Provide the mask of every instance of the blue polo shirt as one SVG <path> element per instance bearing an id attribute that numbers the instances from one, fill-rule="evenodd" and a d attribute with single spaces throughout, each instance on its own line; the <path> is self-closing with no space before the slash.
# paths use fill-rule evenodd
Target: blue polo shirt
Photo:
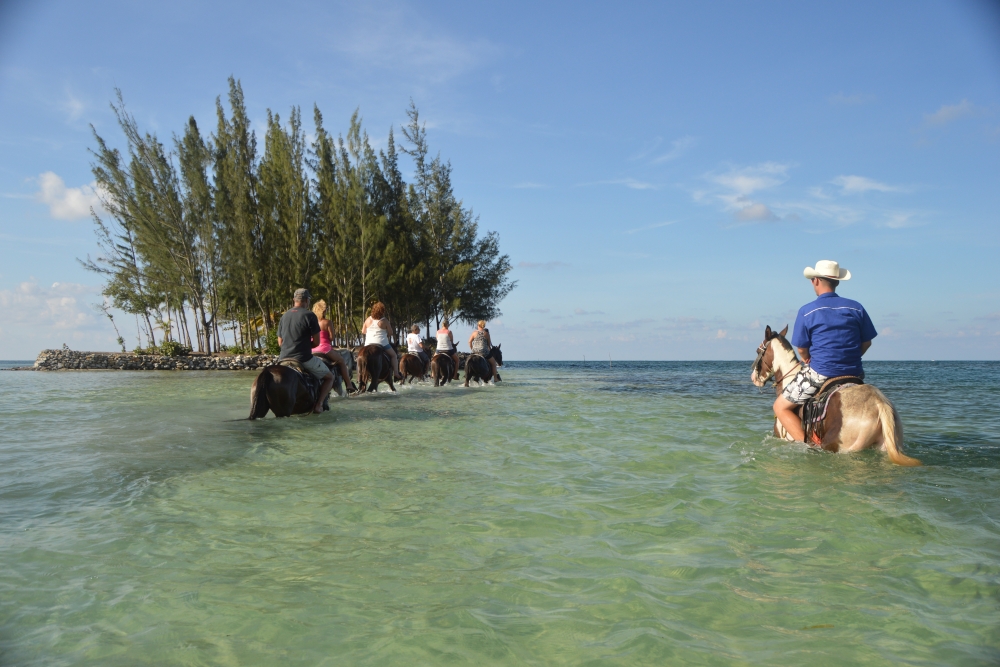
<path id="1" fill-rule="evenodd" d="M 798 312 L 793 332 L 792 344 L 796 347 L 809 349 L 811 368 L 820 374 L 829 377 L 848 375 L 864 376 L 860 345 L 875 338 L 877 333 L 867 313 L 859 302 L 840 297 L 836 293 L 830 292 L 821 295 L 814 301 L 802 307 Z"/>

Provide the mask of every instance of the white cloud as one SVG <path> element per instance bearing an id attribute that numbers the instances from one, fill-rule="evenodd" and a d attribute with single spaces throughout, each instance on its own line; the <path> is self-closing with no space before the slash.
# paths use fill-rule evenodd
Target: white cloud
<path id="1" fill-rule="evenodd" d="M 967 99 L 963 99 L 960 103 L 953 105 L 944 105 L 935 112 L 924 116 L 925 125 L 932 126 L 937 126 L 944 125 L 957 119 L 975 113 L 978 109 Z"/>
<path id="2" fill-rule="evenodd" d="M 860 194 L 868 191 L 891 192 L 901 192 L 903 189 L 897 186 L 891 186 L 865 177 L 853 175 L 842 175 L 833 179 L 831 183 L 842 188 L 842 194 L 848 195 L 851 194 Z"/>
<path id="3" fill-rule="evenodd" d="M 598 184 L 613 185 L 622 185 L 630 189 L 641 190 L 659 190 L 662 186 L 643 181 L 641 181 L 631 178 L 625 178 L 599 182 Z"/>
<path id="4" fill-rule="evenodd" d="M 68 90 L 66 92 L 66 98 L 61 102 L 59 106 L 67 115 L 69 121 L 77 121 L 85 109 L 85 104 Z"/>
<path id="5" fill-rule="evenodd" d="M 57 348 L 65 343 L 74 349 L 116 350 L 114 330 L 103 316 L 96 313 L 89 304 L 100 301 L 100 288 L 81 284 L 57 282 L 46 288 L 33 279 L 10 289 L 0 290 L 0 312 L 4 313 L 0 325 L 0 358 L 13 359 L 33 359 L 41 349 Z M 127 328 L 120 320 L 118 325 L 123 328 L 123 334 L 128 335 Z"/>
<path id="6" fill-rule="evenodd" d="M 734 214 L 736 219 L 744 222 L 771 221 L 779 220 L 779 217 L 766 205 L 762 203 L 754 203 L 737 210 Z"/>
<path id="7" fill-rule="evenodd" d="M 333 48 L 344 53 L 354 60 L 357 69 L 376 69 L 401 71 L 419 80 L 437 84 L 445 82 L 495 59 L 500 53 L 501 49 L 486 39 L 466 40 L 445 33 L 437 25 L 427 22 L 412 12 L 400 11 L 394 12 L 365 7 L 362 16 L 351 22 L 352 28 L 345 32 L 334 31 L 330 40 Z"/>
<path id="8" fill-rule="evenodd" d="M 672 149 L 668 152 L 652 160 L 654 164 L 670 161 L 678 158 L 697 143 L 696 138 L 691 136 L 684 136 L 672 142 Z"/>
<path id="9" fill-rule="evenodd" d="M 919 223 L 914 218 L 914 214 L 907 212 L 893 212 L 888 214 L 884 223 L 884 226 L 894 229 L 898 229 L 917 226 Z"/>
<path id="10" fill-rule="evenodd" d="M 741 168 L 734 168 L 725 173 L 708 175 L 708 179 L 729 190 L 736 196 L 745 197 L 757 191 L 781 185 L 789 179 L 787 173 L 791 165 L 772 162 L 765 162 L 757 165 Z"/>
<path id="11" fill-rule="evenodd" d="M 95 210 L 101 205 L 95 190 L 95 184 L 74 188 L 67 188 L 62 178 L 50 171 L 39 175 L 38 180 L 40 188 L 35 195 L 35 200 L 48 206 L 52 217 L 61 220 L 76 220 L 88 217 L 92 206 Z"/>

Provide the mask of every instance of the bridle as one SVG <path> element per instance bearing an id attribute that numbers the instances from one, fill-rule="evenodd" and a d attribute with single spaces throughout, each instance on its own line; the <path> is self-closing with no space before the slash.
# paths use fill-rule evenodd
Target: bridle
<path id="1" fill-rule="evenodd" d="M 779 376 L 776 375 L 774 369 L 764 362 L 764 356 L 769 346 L 777 337 L 765 340 L 758 348 L 756 357 L 752 367 L 752 373 L 756 373 L 758 379 L 763 378 L 761 386 L 761 390 L 766 384 L 768 380 L 774 379 L 775 393 L 779 395 L 782 389 L 781 384 L 785 378 L 793 377 L 794 372 L 803 366 L 796 356 L 795 359 L 795 365 L 792 370 Z"/>

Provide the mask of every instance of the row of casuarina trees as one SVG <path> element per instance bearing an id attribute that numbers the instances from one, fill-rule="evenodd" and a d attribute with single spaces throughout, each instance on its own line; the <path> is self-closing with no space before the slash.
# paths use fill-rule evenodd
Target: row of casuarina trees
<path id="1" fill-rule="evenodd" d="M 299 108 L 293 108 L 286 123 L 268 110 L 263 150 L 259 153 L 239 81 L 229 78 L 229 114 L 218 98 L 216 131 L 206 138 L 192 116 L 170 150 L 152 134 L 140 130 L 134 117 L 127 111 L 119 90 L 113 108 L 127 145 L 123 151 L 109 146 L 96 130 L 93 171 L 103 213 L 93 213 L 101 253 L 82 264 L 105 277 L 104 295 L 114 307 L 134 316 L 149 345 L 172 341 L 206 353 L 224 348 L 229 338 L 243 350 L 266 348 L 295 288 L 304 287 L 327 302 L 338 345 L 356 345 L 365 335 L 360 329 L 370 304 L 380 300 L 387 306 L 398 343 L 405 328 L 416 322 L 429 328 L 445 317 L 467 322 L 498 317 L 500 301 L 512 290 L 510 257 L 500 253 L 497 233 L 478 234 L 478 219 L 453 193 L 450 162 L 429 155 L 426 130 L 412 101 L 402 133 L 405 143 L 398 148 L 391 128 L 384 150 L 373 150 L 356 111 L 345 136 L 334 137 L 325 129 L 319 108 L 314 108 L 315 136 L 307 140 Z M 399 165 L 400 152 L 412 159 L 413 183 L 404 182 Z"/>

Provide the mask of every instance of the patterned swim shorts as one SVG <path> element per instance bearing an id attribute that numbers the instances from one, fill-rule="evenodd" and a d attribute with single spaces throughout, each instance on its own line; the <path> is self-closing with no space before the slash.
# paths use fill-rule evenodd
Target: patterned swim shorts
<path id="1" fill-rule="evenodd" d="M 804 365 L 794 378 L 785 388 L 782 392 L 782 397 L 794 404 L 805 404 L 810 398 L 814 397 L 827 379 L 827 377 L 819 374 L 813 370 L 808 365 Z"/>

